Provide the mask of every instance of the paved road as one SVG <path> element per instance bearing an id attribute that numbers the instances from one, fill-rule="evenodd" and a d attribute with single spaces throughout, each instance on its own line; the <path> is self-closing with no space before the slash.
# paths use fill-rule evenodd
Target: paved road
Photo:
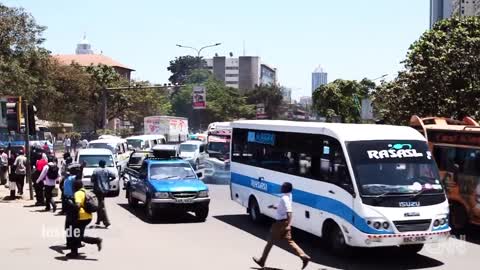
<path id="1" fill-rule="evenodd" d="M 66 260 L 62 248 L 64 241 L 61 235 L 64 218 L 43 212 L 41 208 L 31 206 L 31 201 L 17 202 L 0 201 L 1 226 L 0 241 L 0 268 L 5 269 L 47 269 L 52 270 L 63 269 L 147 269 L 155 267 L 157 269 L 204 269 L 214 270 L 237 269 L 257 269 L 251 260 L 251 256 L 259 254 L 265 243 L 268 227 L 249 224 L 243 208 L 230 201 L 228 194 L 228 186 L 210 186 L 212 199 L 211 214 L 206 223 L 197 223 L 192 215 L 188 214 L 179 218 L 166 218 L 152 224 L 145 221 L 141 210 L 133 211 L 126 205 L 126 200 L 122 197 L 107 200 L 110 217 L 113 224 L 108 230 L 96 228 L 87 230 L 88 234 L 95 234 L 104 238 L 104 250 L 98 253 L 95 246 L 88 246 L 83 249 L 85 258 L 78 260 Z M 480 239 L 465 241 L 451 239 L 446 244 L 439 247 L 431 246 L 423 250 L 421 254 L 409 260 L 400 257 L 396 249 L 386 250 L 356 250 L 354 258 L 346 260 L 333 257 L 321 244 L 319 239 L 305 233 L 294 231 L 294 236 L 302 247 L 313 257 L 313 262 L 307 269 L 467 269 L 478 268 L 480 249 Z M 270 269 L 300 269 L 300 261 L 284 247 L 274 247 L 267 263 Z"/>

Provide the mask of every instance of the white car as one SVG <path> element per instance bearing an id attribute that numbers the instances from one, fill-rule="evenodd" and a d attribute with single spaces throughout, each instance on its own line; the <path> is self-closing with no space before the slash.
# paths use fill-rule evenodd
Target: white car
<path id="1" fill-rule="evenodd" d="M 179 156 L 183 159 L 189 161 L 195 170 L 199 169 L 200 165 L 205 163 L 205 161 L 208 157 L 208 154 L 206 152 L 206 145 L 204 142 L 198 141 L 188 141 L 181 143 L 178 150 L 179 152 Z"/>
<path id="2" fill-rule="evenodd" d="M 117 165 L 120 166 L 120 172 L 123 172 L 127 166 L 128 160 L 130 156 L 131 151 L 128 149 L 127 140 L 119 138 L 106 138 L 90 141 L 87 149 L 106 149 L 111 151 L 114 157 L 114 160 Z"/>
<path id="3" fill-rule="evenodd" d="M 99 167 L 100 160 L 104 160 L 106 163 L 106 168 L 115 176 L 114 180 L 110 182 L 110 189 L 107 196 L 111 197 L 115 197 L 119 195 L 120 191 L 120 184 L 119 173 L 120 167 L 115 160 L 114 156 L 110 150 L 106 149 L 80 149 L 75 158 L 75 162 L 85 165 L 83 172 L 83 176 L 82 181 L 85 188 L 89 189 L 93 189 L 93 183 L 91 182 L 91 178 L 94 170 Z"/>

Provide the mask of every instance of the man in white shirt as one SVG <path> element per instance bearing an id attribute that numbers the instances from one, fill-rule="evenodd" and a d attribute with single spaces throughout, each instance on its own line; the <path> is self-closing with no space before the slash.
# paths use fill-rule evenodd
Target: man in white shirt
<path id="1" fill-rule="evenodd" d="M 311 258 L 293 241 L 291 234 L 292 212 L 292 192 L 293 188 L 291 183 L 287 182 L 282 184 L 281 188 L 282 196 L 277 206 L 271 205 L 268 207 L 277 210 L 276 217 L 276 221 L 272 225 L 270 235 L 267 244 L 264 249 L 262 256 L 260 259 L 254 257 L 253 259 L 259 266 L 264 267 L 266 261 L 269 253 L 273 245 L 281 240 L 286 240 L 291 249 L 301 258 L 303 264 L 301 269 L 304 269 L 308 264 Z"/>
<path id="2" fill-rule="evenodd" d="M 7 185 L 8 179 L 8 155 L 3 148 L 0 148 L 0 185 Z"/>
<path id="3" fill-rule="evenodd" d="M 70 153 L 71 151 L 71 139 L 69 137 L 65 137 L 64 142 L 65 151 L 66 153 Z"/>

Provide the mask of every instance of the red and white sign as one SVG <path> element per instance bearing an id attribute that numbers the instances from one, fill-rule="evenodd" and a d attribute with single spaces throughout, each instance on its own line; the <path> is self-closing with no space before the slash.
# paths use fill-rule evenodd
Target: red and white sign
<path id="1" fill-rule="evenodd" d="M 256 105 L 256 118 L 259 119 L 264 119 L 268 118 L 266 113 L 265 111 L 265 107 L 263 103 L 260 103 Z"/>
<path id="2" fill-rule="evenodd" d="M 194 86 L 192 95 L 193 101 L 192 100 L 193 109 L 205 109 L 206 107 L 206 88 L 203 86 Z"/>

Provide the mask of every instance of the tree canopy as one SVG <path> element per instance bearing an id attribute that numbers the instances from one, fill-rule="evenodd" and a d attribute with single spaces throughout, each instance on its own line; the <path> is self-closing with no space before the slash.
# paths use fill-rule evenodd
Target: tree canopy
<path id="1" fill-rule="evenodd" d="M 264 104 L 265 108 L 265 112 L 269 119 L 278 119 L 283 99 L 282 93 L 280 89 L 277 85 L 262 85 L 256 86 L 255 89 L 248 91 L 246 95 L 247 97 L 247 102 L 253 106 L 256 106 L 256 104 Z"/>
<path id="2" fill-rule="evenodd" d="M 455 17 L 438 22 L 432 29 L 426 32 L 410 46 L 405 62 L 405 70 L 399 73 L 395 80 L 381 85 L 374 93 L 374 106 L 378 115 L 388 123 L 406 123 L 412 114 L 417 114 L 421 116 L 439 116 L 459 118 L 468 115 L 479 118 L 480 87 L 480 17 L 473 16 L 459 18 Z"/>
<path id="3" fill-rule="evenodd" d="M 326 117 L 330 121 L 335 117 L 341 117 L 342 122 L 353 123 L 358 123 L 361 119 L 361 100 L 369 95 L 369 90 L 375 87 L 375 84 L 366 78 L 359 82 L 354 80 L 346 80 L 338 79 L 330 83 L 321 86 L 314 91 L 312 100 L 314 109 L 319 115 Z"/>
<path id="4" fill-rule="evenodd" d="M 201 57 L 197 57 L 186 55 L 188 56 L 183 56 L 177 57 L 173 60 L 171 60 L 167 70 L 173 74 L 169 77 L 169 81 L 173 84 L 184 84 L 188 77 L 189 77 L 193 70 L 202 68 L 206 66 L 205 60 Z"/>

